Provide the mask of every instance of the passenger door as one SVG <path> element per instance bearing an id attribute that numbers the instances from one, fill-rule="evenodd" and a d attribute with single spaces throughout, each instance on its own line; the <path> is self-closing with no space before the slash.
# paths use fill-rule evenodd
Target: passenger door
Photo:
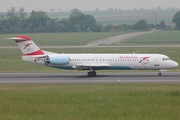
<path id="1" fill-rule="evenodd" d="M 155 58 L 154 62 L 154 66 L 160 66 L 159 63 L 159 59 L 157 58 Z"/>

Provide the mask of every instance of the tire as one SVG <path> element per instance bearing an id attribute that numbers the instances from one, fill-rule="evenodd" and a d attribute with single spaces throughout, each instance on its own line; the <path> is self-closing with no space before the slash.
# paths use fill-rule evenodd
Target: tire
<path id="1" fill-rule="evenodd" d="M 162 73 L 158 73 L 158 76 L 162 76 Z"/>
<path id="2" fill-rule="evenodd" d="M 92 76 L 92 72 L 88 72 L 88 76 L 91 77 Z"/>
<path id="3" fill-rule="evenodd" d="M 96 76 L 96 72 L 93 71 L 92 74 L 92 76 Z"/>

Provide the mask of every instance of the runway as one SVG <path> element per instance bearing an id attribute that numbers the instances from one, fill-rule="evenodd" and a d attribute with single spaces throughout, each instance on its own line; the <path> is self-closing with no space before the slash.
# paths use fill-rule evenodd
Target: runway
<path id="1" fill-rule="evenodd" d="M 96 77 L 87 77 L 86 73 L 82 72 L 84 73 L 0 73 L 0 84 L 49 84 L 68 83 L 180 83 L 180 72 L 164 72 L 162 76 L 158 76 L 156 72 L 132 72 L 108 73 L 98 73 Z"/>

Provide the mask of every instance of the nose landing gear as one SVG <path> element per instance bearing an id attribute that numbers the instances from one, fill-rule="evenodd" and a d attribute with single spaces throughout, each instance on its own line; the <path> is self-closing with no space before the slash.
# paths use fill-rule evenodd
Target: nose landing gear
<path id="1" fill-rule="evenodd" d="M 160 72 L 166 72 L 168 70 L 166 69 L 160 69 L 158 75 L 158 76 L 162 76 L 162 73 Z"/>

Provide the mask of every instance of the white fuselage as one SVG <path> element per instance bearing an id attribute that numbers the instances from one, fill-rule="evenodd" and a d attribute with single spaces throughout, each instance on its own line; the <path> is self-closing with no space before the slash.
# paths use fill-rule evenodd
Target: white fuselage
<path id="1" fill-rule="evenodd" d="M 14 40 L 17 44 L 21 50 L 23 54 L 22 59 L 26 61 L 44 65 L 51 67 L 62 69 L 68 69 L 85 70 L 89 70 L 91 71 L 86 74 L 89 76 L 96 76 L 96 71 L 94 70 L 110 69 L 115 70 L 160 70 L 160 71 L 169 69 L 174 68 L 178 66 L 178 63 L 170 59 L 168 56 L 160 54 L 60 54 L 41 50 L 32 40 L 32 39 L 27 36 L 15 36 L 17 37 L 8 38 L 6 39 Z M 158 75 L 161 76 L 161 72 L 159 72 Z"/>
<path id="2" fill-rule="evenodd" d="M 158 70 L 169 69 L 174 68 L 178 66 L 178 63 L 174 61 L 169 59 L 170 58 L 165 55 L 159 54 L 59 54 L 53 53 L 55 54 L 49 54 L 47 55 L 51 58 L 59 56 L 66 56 L 69 58 L 68 63 L 69 64 L 61 64 L 63 65 L 57 64 L 49 64 L 48 66 L 57 68 L 62 69 L 69 69 L 88 70 L 98 70 L 103 69 L 122 70 Z M 44 64 L 45 66 L 44 59 L 45 58 L 35 60 L 33 60 L 40 57 L 38 56 L 23 56 L 23 60 L 41 64 Z"/>

